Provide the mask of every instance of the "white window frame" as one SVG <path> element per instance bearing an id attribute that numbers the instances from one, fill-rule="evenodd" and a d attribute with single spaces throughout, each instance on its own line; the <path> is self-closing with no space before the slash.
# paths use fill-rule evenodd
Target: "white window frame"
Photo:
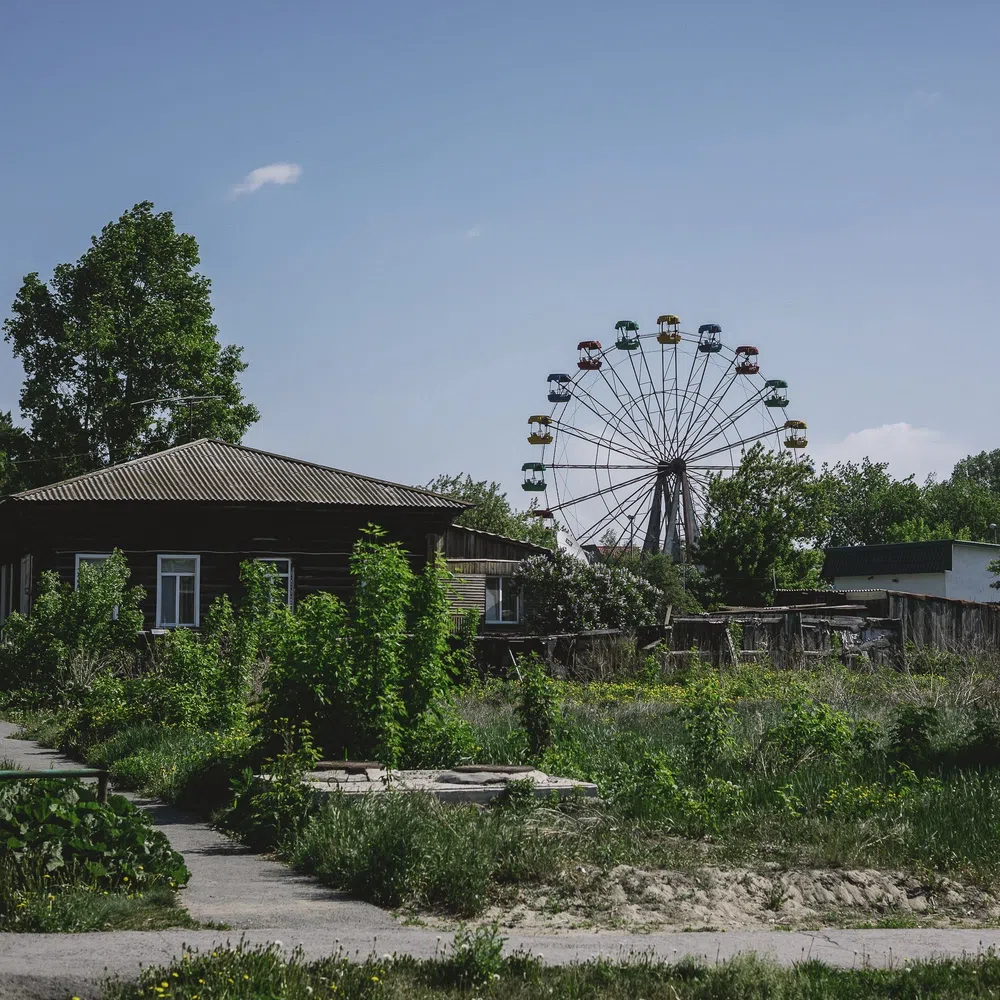
<path id="1" fill-rule="evenodd" d="M 523 611 L 522 596 L 519 590 L 516 596 L 516 619 L 512 621 L 488 617 L 488 611 L 484 608 L 484 622 L 491 625 L 514 626 L 521 624 L 523 619 Z M 485 577 L 485 590 L 487 597 L 490 591 L 489 581 L 496 578 L 499 582 L 499 598 L 495 606 L 502 617 L 503 599 L 505 581 L 513 588 L 513 577 L 490 574 Z"/>
<path id="2" fill-rule="evenodd" d="M 157 554 L 156 624 L 158 628 L 178 628 L 199 627 L 200 621 L 200 555 L 191 553 L 182 553 L 178 554 Z M 179 577 L 189 574 L 162 573 L 163 560 L 180 559 L 195 560 L 194 581 L 194 621 L 190 623 L 171 622 L 164 624 L 162 616 L 162 579 L 163 575 Z M 175 592 L 175 600 L 179 603 L 179 586 Z"/>
<path id="3" fill-rule="evenodd" d="M 112 553 L 75 553 L 74 589 L 78 588 L 79 582 L 79 573 L 81 561 L 86 560 L 95 560 L 100 559 L 102 562 L 110 557 Z"/>
<path id="4" fill-rule="evenodd" d="M 287 578 L 287 586 L 285 598 L 285 602 L 289 608 L 293 608 L 294 604 L 294 565 L 291 557 L 279 556 L 256 556 L 254 561 L 273 566 L 274 564 L 281 563 L 287 564 L 287 571 L 283 573 L 274 572 L 279 581 L 283 578 Z"/>

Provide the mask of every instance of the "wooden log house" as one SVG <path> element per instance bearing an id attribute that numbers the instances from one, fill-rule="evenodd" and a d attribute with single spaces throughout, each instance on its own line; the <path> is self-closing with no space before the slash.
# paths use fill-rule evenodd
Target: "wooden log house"
<path id="1" fill-rule="evenodd" d="M 217 440 L 203 439 L 115 466 L 10 496 L 0 502 L 0 623 L 13 610 L 29 612 L 42 572 L 54 569 L 64 581 L 74 585 L 82 562 L 98 563 L 116 548 L 126 555 L 134 583 L 144 587 L 145 628 L 198 627 L 213 600 L 221 594 L 239 595 L 239 565 L 246 559 L 269 560 L 283 584 L 290 604 L 316 591 L 350 594 L 349 555 L 362 529 L 376 523 L 405 548 L 418 572 L 436 549 L 449 558 L 448 542 L 456 548 L 457 569 L 474 570 L 456 585 L 456 611 L 477 601 L 487 619 L 487 572 L 499 569 L 511 572 L 519 559 L 539 549 L 515 541 L 452 526 L 453 519 L 470 505 L 439 494 Z"/>

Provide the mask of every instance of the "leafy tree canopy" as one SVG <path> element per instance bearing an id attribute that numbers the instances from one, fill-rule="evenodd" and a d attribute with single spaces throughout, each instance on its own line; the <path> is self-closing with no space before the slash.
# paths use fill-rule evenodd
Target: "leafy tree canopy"
<path id="1" fill-rule="evenodd" d="M 995 494 L 1000 496 L 1000 448 L 988 452 L 984 450 L 976 455 L 971 455 L 961 460 L 955 465 L 952 475 L 952 479 L 966 479 L 971 480 L 981 487 Z"/>
<path id="2" fill-rule="evenodd" d="M 471 503 L 475 505 L 457 517 L 454 523 L 466 527 L 491 532 L 515 539 L 553 548 L 557 545 L 553 531 L 529 513 L 538 506 L 533 500 L 527 511 L 515 510 L 498 482 L 484 481 L 474 481 L 470 475 L 461 473 L 455 476 L 441 475 L 426 484 L 424 488 Z"/>
<path id="3" fill-rule="evenodd" d="M 900 525 L 918 520 L 922 514 L 922 490 L 912 476 L 898 481 L 888 473 L 888 463 L 874 463 L 865 457 L 860 464 L 850 462 L 824 467 L 819 478 L 826 497 L 829 513 L 829 528 L 825 544 L 833 546 L 878 544 L 891 540 L 892 533 Z"/>
<path id="4" fill-rule="evenodd" d="M 26 276 L 4 325 L 5 337 L 22 363 L 26 376 L 20 398 L 21 413 L 30 421 L 30 460 L 21 466 L 26 484 L 46 482 L 128 460 L 204 436 L 237 443 L 259 416 L 257 408 L 244 400 L 238 377 L 246 367 L 239 347 L 220 345 L 212 316 L 209 280 L 194 270 L 200 261 L 196 238 L 176 231 L 171 212 L 155 213 L 152 203 L 142 201 L 106 227 L 77 262 L 56 266 L 51 282 L 45 285 L 36 272 Z M 175 397 L 211 397 L 186 406 Z"/>
<path id="5" fill-rule="evenodd" d="M 780 587 L 818 586 L 823 554 L 816 548 L 829 532 L 825 489 L 809 464 L 795 461 L 785 452 L 771 452 L 758 444 L 746 453 L 738 470 L 730 477 L 713 479 L 709 487 L 706 519 L 698 549 L 697 560 L 704 568 L 710 595 L 729 604 L 754 606 L 771 602 L 775 584 Z"/>

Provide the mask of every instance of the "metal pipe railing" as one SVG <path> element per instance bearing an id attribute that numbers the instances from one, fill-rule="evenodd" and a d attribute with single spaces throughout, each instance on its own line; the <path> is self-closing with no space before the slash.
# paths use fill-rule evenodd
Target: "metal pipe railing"
<path id="1" fill-rule="evenodd" d="M 79 769 L 19 770 L 0 770 L 0 781 L 11 781 L 31 779 L 66 779 L 97 778 L 98 792 L 98 802 L 103 804 L 107 802 L 108 788 L 108 770 L 101 768 L 77 768 Z"/>

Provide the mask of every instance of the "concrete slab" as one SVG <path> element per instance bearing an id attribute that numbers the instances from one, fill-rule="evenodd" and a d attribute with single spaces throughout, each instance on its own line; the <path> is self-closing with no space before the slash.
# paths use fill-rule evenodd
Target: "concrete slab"
<path id="1" fill-rule="evenodd" d="M 486 804 L 500 796 L 512 780 L 529 780 L 533 783 L 535 797 L 542 799 L 552 795 L 597 797 L 597 788 L 594 784 L 551 775 L 529 768 L 498 767 L 494 769 L 489 765 L 448 769 L 389 770 L 366 764 L 362 768 L 345 761 L 343 766 L 324 765 L 323 769 L 307 773 L 304 780 L 319 793 L 341 792 L 352 795 L 393 791 L 431 794 L 443 801 Z"/>

